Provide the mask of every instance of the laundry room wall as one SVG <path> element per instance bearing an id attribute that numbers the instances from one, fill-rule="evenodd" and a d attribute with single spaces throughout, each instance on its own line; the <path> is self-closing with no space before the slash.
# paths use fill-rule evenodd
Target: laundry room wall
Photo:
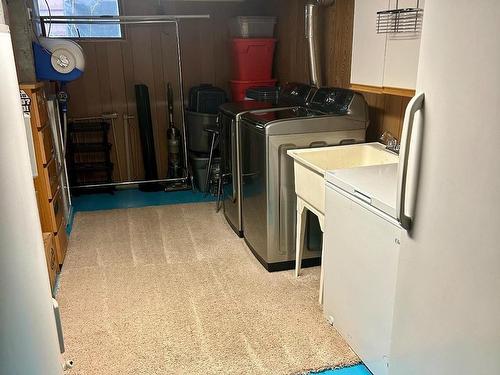
<path id="1" fill-rule="evenodd" d="M 323 15 L 322 33 L 318 36 L 322 39 L 322 64 L 324 76 L 324 83 L 331 86 L 348 87 L 350 79 L 350 73 L 352 42 L 352 29 L 354 5 L 354 0 L 337 0 L 334 5 L 320 9 Z M 305 37 L 305 16 L 304 11 L 307 0 L 274 0 L 283 6 L 277 6 L 279 21 L 277 29 L 278 45 L 276 59 L 276 72 L 280 81 L 287 81 L 294 80 L 302 82 L 309 82 L 307 45 Z"/>
<path id="2" fill-rule="evenodd" d="M 166 131 L 167 127 L 166 100 L 166 83 L 172 82 L 175 99 L 174 109 L 176 126 L 180 124 L 182 107 L 179 94 L 175 29 L 174 24 L 160 24 L 156 25 L 125 25 L 124 30 L 124 38 L 120 40 L 80 40 L 79 44 L 83 47 L 86 58 L 86 69 L 82 78 L 68 84 L 69 99 L 69 116 L 75 118 L 101 115 L 107 112 L 118 112 L 118 118 L 115 123 L 117 144 L 112 146 L 118 151 L 118 161 L 113 151 L 114 181 L 126 180 L 124 129 L 123 115 L 128 114 L 136 117 L 136 110 L 134 85 L 140 83 L 146 84 L 149 89 L 156 155 L 159 177 L 164 178 L 167 174 L 167 152 Z M 257 0 L 242 2 L 191 2 L 159 0 L 132 1 L 125 0 L 121 3 L 123 15 L 192 14 L 210 14 L 210 19 L 181 21 L 180 26 L 185 99 L 190 87 L 203 83 L 211 83 L 227 90 L 231 74 L 228 23 L 229 19 L 236 15 L 273 15 L 273 8 L 264 0 Z M 145 178 L 137 122 L 134 118 L 129 122 L 130 130 L 130 148 L 132 164 L 132 179 L 139 180 Z"/>
<path id="3" fill-rule="evenodd" d="M 354 16 L 354 0 L 336 0 L 333 6 L 323 8 L 322 43 L 322 62 L 325 85 L 337 87 L 349 88 L 350 84 L 353 24 Z M 307 46 L 305 36 L 305 21 L 304 9 L 308 0 L 274 0 L 279 20 L 277 31 L 278 43 L 275 68 L 276 74 L 281 82 L 296 81 L 309 82 Z M 392 95 L 363 93 L 370 107 L 370 126 L 366 135 L 371 142 L 377 140 L 384 131 L 388 131 L 399 138 L 401 134 L 404 111 L 410 98 Z"/>

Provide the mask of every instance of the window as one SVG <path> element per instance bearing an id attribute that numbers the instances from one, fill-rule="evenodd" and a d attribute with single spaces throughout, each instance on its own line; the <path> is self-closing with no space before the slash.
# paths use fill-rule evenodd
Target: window
<path id="1" fill-rule="evenodd" d="M 41 17 L 42 16 L 115 16 L 120 14 L 118 0 L 37 0 Z M 117 24 L 52 24 L 48 21 L 45 23 L 47 36 L 56 38 L 60 37 L 73 38 L 122 38 L 122 33 L 121 26 Z"/>

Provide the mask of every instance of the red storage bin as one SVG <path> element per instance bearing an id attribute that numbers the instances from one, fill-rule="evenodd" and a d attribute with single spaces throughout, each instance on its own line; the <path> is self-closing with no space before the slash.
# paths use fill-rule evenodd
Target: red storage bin
<path id="1" fill-rule="evenodd" d="M 246 96 L 246 90 L 251 87 L 272 87 L 276 85 L 277 79 L 271 79 L 269 80 L 247 81 L 231 80 L 230 83 L 232 95 L 232 101 L 235 102 L 240 101 L 244 101 Z"/>
<path id="2" fill-rule="evenodd" d="M 233 78 L 240 81 L 263 80 L 269 80 L 272 76 L 272 72 L 274 52 L 276 43 L 276 39 L 270 38 L 264 39 L 232 39 L 233 74 Z"/>

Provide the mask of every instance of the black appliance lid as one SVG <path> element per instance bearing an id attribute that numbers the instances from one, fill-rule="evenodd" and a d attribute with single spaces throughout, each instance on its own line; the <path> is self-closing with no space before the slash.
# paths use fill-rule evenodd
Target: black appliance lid
<path id="1" fill-rule="evenodd" d="M 354 93 L 352 90 L 339 88 L 319 88 L 314 94 L 308 104 L 308 107 L 313 110 L 332 115 L 344 115 L 348 114 L 350 105 L 354 97 Z"/>
<path id="2" fill-rule="evenodd" d="M 226 103 L 221 105 L 219 108 L 221 112 L 227 115 L 235 117 L 237 114 L 253 110 L 267 109 L 275 107 L 274 105 L 268 102 L 264 102 L 252 100 L 246 100 L 246 101 Z"/>
<path id="3" fill-rule="evenodd" d="M 263 95 L 276 95 L 280 90 L 278 87 L 274 86 L 275 87 L 259 86 L 253 86 L 255 87 L 251 87 L 246 90 L 247 95 L 250 93 L 254 94 Z"/>
<path id="4" fill-rule="evenodd" d="M 300 83 L 285 83 L 281 88 L 279 96 L 279 100 L 280 104 L 294 105 L 301 106 L 305 106 L 310 95 L 313 90 L 313 87 L 309 85 Z"/>
<path id="5" fill-rule="evenodd" d="M 258 126 L 265 127 L 268 123 L 276 121 L 283 121 L 300 118 L 304 118 L 315 117 L 323 115 L 322 113 L 303 107 L 295 107 L 293 108 L 288 108 L 275 110 L 264 112 L 259 112 L 255 113 L 251 112 L 244 114 L 242 117 L 243 120 Z"/>

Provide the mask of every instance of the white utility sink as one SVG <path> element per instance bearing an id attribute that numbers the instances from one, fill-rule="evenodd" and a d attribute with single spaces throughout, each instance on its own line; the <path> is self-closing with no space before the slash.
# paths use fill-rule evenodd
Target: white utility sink
<path id="1" fill-rule="evenodd" d="M 385 146 L 380 143 L 367 143 L 341 146 L 289 150 L 288 153 L 294 160 L 295 190 L 297 197 L 296 244 L 296 261 L 295 274 L 298 278 L 300 273 L 304 243 L 306 216 L 307 211 L 313 212 L 318 218 L 321 229 L 324 233 L 325 211 L 325 175 L 327 171 L 368 166 L 398 163 L 399 159 L 398 155 L 386 150 Z M 322 304 L 324 268 L 321 268 L 319 302 Z"/>
<path id="2" fill-rule="evenodd" d="M 399 159 L 398 155 L 386 150 L 384 145 L 380 143 L 366 143 L 350 145 L 289 150 L 288 154 L 294 159 L 295 189 L 297 196 L 316 209 L 319 213 L 324 214 L 325 210 L 325 185 L 324 178 L 327 171 L 365 166 L 398 163 Z"/>

